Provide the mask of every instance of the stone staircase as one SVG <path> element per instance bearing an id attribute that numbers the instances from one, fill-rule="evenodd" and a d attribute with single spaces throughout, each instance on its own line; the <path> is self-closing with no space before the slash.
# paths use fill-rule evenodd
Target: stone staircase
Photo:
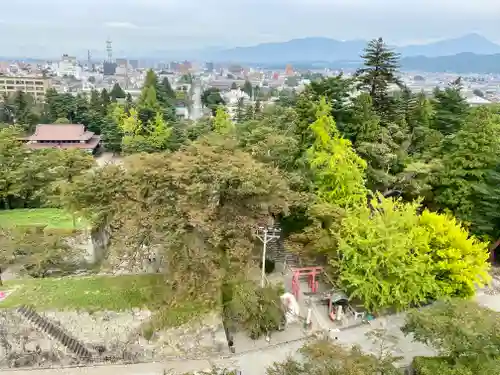
<path id="1" fill-rule="evenodd" d="M 269 242 L 267 246 L 267 257 L 275 262 L 284 264 L 285 269 L 292 267 L 299 267 L 303 266 L 301 259 L 296 254 L 286 250 L 284 244 L 284 240 L 282 236 L 280 238 Z M 274 228 L 279 229 L 278 224 Z"/>
<path id="2" fill-rule="evenodd" d="M 53 339 L 57 340 L 69 350 L 77 355 L 80 359 L 91 360 L 94 354 L 82 343 L 67 333 L 60 327 L 56 325 L 48 319 L 40 315 L 30 307 L 26 306 L 21 306 L 16 310 L 19 315 L 29 322 L 39 330 L 47 334 Z"/>

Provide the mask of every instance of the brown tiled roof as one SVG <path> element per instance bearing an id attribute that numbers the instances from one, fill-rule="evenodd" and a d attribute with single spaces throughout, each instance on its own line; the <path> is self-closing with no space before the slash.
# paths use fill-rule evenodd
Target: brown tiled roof
<path id="1" fill-rule="evenodd" d="M 28 143 L 25 145 L 31 149 L 57 148 L 66 149 L 84 149 L 86 150 L 95 149 L 101 140 L 101 136 L 93 136 L 90 140 L 84 143 L 59 143 L 55 142 L 47 143 Z"/>
<path id="2" fill-rule="evenodd" d="M 94 136 L 94 132 L 85 131 L 84 125 L 78 124 L 40 124 L 36 126 L 35 133 L 31 136 L 26 138 L 27 140 L 38 141 L 88 141 Z"/>

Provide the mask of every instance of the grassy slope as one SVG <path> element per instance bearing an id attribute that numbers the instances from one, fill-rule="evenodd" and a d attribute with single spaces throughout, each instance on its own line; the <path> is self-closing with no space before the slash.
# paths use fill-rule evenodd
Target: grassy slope
<path id="1" fill-rule="evenodd" d="M 175 326 L 184 323 L 208 310 L 200 303 L 196 301 L 187 301 L 168 308 L 163 307 L 169 302 L 168 290 L 165 284 L 163 275 L 156 274 L 152 275 L 93 276 L 64 278 L 27 279 L 8 282 L 0 290 L 15 289 L 13 293 L 0 303 L 0 308 L 11 308 L 26 304 L 34 306 L 38 311 L 49 310 L 70 310 L 97 311 L 101 310 L 116 311 L 122 311 L 134 308 L 146 308 L 152 311 L 160 311 L 162 324 L 166 326 Z"/>
<path id="2" fill-rule="evenodd" d="M 73 229 L 73 218 L 71 214 L 61 209 L 53 208 L 39 208 L 37 209 L 24 209 L 4 210 L 0 210 L 0 226 L 4 227 L 17 226 L 38 226 L 47 225 L 48 229 Z M 75 219 L 76 229 L 80 229 L 85 228 L 86 224 L 83 220 Z"/>

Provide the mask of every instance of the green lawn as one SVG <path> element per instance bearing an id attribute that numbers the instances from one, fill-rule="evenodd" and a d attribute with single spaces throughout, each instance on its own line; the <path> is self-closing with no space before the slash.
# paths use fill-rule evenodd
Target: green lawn
<path id="1" fill-rule="evenodd" d="M 164 307 L 169 303 L 168 290 L 165 284 L 163 275 L 156 274 L 148 275 L 93 276 L 62 278 L 28 279 L 5 282 L 4 288 L 0 286 L 0 290 L 16 290 L 0 303 L 0 308 L 13 308 L 23 305 L 31 305 L 39 311 L 48 310 L 75 310 L 92 312 L 101 310 L 116 311 L 122 311 L 134 308 L 145 308 L 158 312 L 158 318 L 163 326 L 176 326 L 182 324 L 207 311 L 203 304 L 193 300 L 175 304 L 175 307 Z"/>
<path id="2" fill-rule="evenodd" d="M 72 229 L 74 224 L 72 215 L 64 210 L 55 208 L 40 208 L 36 209 L 24 209 L 0 210 L 0 226 L 4 227 L 19 226 L 39 226 L 46 225 L 48 229 Z M 80 219 L 75 219 L 76 229 L 82 229 L 87 225 L 86 222 Z"/>

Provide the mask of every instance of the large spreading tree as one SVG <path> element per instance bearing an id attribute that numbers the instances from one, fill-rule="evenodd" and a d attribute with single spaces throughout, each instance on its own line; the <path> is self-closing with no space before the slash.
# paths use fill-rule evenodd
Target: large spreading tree
<path id="1" fill-rule="evenodd" d="M 286 181 L 277 170 L 255 161 L 250 155 L 235 148 L 235 141 L 218 134 L 212 134 L 170 155 L 165 153 L 136 155 L 126 160 L 124 167 L 108 166 L 75 181 L 65 193 L 67 204 L 90 219 L 110 222 L 118 249 L 126 249 L 136 257 L 145 256 L 144 246 L 158 248 L 168 267 L 167 275 L 177 291 L 195 295 L 205 295 L 212 300 L 222 281 L 245 272 L 252 263 L 253 253 L 252 231 L 256 227 L 287 208 L 291 195 Z"/>

